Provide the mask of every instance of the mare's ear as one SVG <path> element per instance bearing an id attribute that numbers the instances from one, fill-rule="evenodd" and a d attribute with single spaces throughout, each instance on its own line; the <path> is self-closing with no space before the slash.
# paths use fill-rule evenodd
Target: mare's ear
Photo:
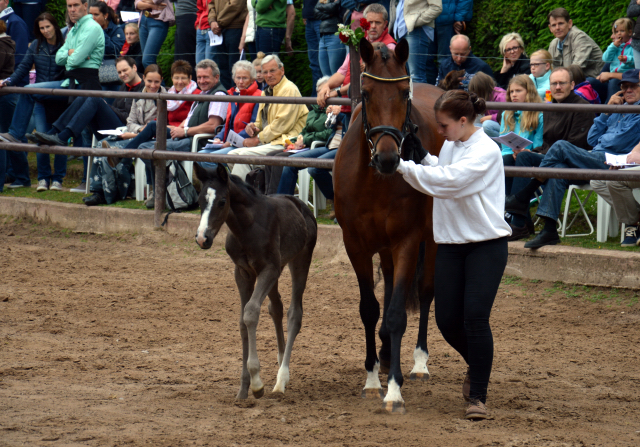
<path id="1" fill-rule="evenodd" d="M 373 60 L 374 55 L 375 51 L 372 44 L 366 39 L 364 38 L 360 40 L 359 49 L 360 55 L 365 65 L 369 65 Z"/>
<path id="2" fill-rule="evenodd" d="M 408 60 L 409 54 L 409 46 L 408 41 L 403 37 L 398 43 L 395 48 L 395 56 L 398 62 L 402 66 L 404 66 Z"/>
<path id="3" fill-rule="evenodd" d="M 227 171 L 225 167 L 222 163 L 218 163 L 217 168 L 216 174 L 220 181 L 224 183 L 228 183 L 229 179 L 229 176 Z"/>
<path id="4" fill-rule="evenodd" d="M 197 162 L 195 162 L 193 166 L 194 166 L 195 172 L 198 179 L 202 182 L 203 182 L 208 178 L 212 176 L 212 171 L 203 167 Z"/>

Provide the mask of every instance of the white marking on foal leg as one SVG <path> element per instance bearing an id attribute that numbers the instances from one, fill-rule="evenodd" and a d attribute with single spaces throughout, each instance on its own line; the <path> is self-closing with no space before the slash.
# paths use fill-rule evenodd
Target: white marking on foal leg
<path id="1" fill-rule="evenodd" d="M 387 393 L 384 399 L 384 402 L 394 402 L 405 403 L 401 395 L 401 391 L 400 387 L 396 382 L 394 378 L 391 378 L 388 383 L 388 388 Z"/>
<path id="2" fill-rule="evenodd" d="M 197 239 L 198 243 L 204 243 L 205 239 L 205 232 L 208 226 L 208 222 L 210 213 L 216 196 L 216 191 L 212 188 L 208 188 L 206 195 L 207 205 L 201 216 L 200 224 L 197 230 Z"/>
<path id="3" fill-rule="evenodd" d="M 372 372 L 367 372 L 367 377 L 366 382 L 361 394 L 361 398 L 382 398 L 384 395 L 379 377 L 380 363 L 376 362 L 374 365 Z"/>
<path id="4" fill-rule="evenodd" d="M 277 381 L 275 386 L 273 390 L 274 393 L 282 393 L 284 394 L 286 386 L 288 385 L 290 379 L 288 366 L 283 365 L 279 369 L 277 376 Z"/>
<path id="5" fill-rule="evenodd" d="M 430 375 L 427 366 L 429 355 L 427 352 L 418 347 L 416 347 L 413 354 L 414 362 L 414 367 L 410 373 L 410 379 L 413 380 L 419 379 L 423 380 L 427 380 Z"/>

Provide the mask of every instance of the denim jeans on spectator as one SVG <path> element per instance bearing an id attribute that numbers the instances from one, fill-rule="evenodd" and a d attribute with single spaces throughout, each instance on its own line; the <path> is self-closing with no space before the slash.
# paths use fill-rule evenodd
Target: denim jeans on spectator
<path id="1" fill-rule="evenodd" d="M 319 53 L 320 37 L 319 29 L 321 20 L 307 19 L 305 27 L 305 37 L 307 44 L 308 59 L 310 64 L 312 79 L 312 96 L 317 96 L 316 85 L 317 81 L 323 76 L 319 62 Z M 329 76 L 334 73 L 333 71 Z"/>
<path id="2" fill-rule="evenodd" d="M 45 2 L 24 3 L 20 2 L 20 3 L 13 2 L 13 9 L 16 14 L 23 19 L 27 26 L 27 29 L 29 33 L 29 42 L 33 41 L 35 37 L 33 33 L 35 20 L 42 11 L 43 13 L 45 6 Z"/>
<path id="3" fill-rule="evenodd" d="M 222 155 L 227 154 L 231 151 L 238 148 L 231 146 L 226 148 L 220 149 L 203 149 L 197 152 L 199 153 L 210 154 Z M 213 169 L 213 170 L 217 169 L 218 163 L 210 162 L 199 162 L 200 166 L 205 167 L 203 168 Z"/>
<path id="4" fill-rule="evenodd" d="M 57 181 L 61 183 L 66 175 L 67 161 L 67 156 L 60 154 L 54 154 L 54 168 L 52 174 L 51 165 L 50 154 L 42 153 L 36 153 L 38 180 L 47 180 L 50 186 L 53 181 Z M 46 132 L 51 129 L 51 124 L 47 122 L 45 111 L 45 107 L 41 102 L 36 102 L 34 109 L 35 127 L 37 131 Z"/>
<path id="5" fill-rule="evenodd" d="M 318 57 L 321 71 L 323 76 L 331 76 L 336 73 L 345 60 L 347 47 L 341 43 L 339 37 L 333 34 L 326 34 L 320 37 Z"/>
<path id="6" fill-rule="evenodd" d="M 256 57 L 257 53 L 256 46 L 255 42 L 247 42 L 244 49 L 245 53 L 244 57 L 247 59 L 247 57 L 251 60 L 253 61 Z"/>
<path id="7" fill-rule="evenodd" d="M 453 24 L 436 26 L 434 32 L 434 41 L 430 42 L 426 67 L 426 78 L 428 83 L 435 84 L 438 72 L 438 68 L 435 62 L 436 57 L 439 61 L 449 56 L 450 52 L 449 47 L 450 41 L 454 34 Z"/>
<path id="8" fill-rule="evenodd" d="M 431 41 L 420 26 L 404 36 L 409 44 L 410 49 L 408 63 L 410 74 L 413 82 L 426 83 L 427 81 L 427 64 L 433 65 L 433 59 L 428 60 L 428 55 Z"/>
<path id="9" fill-rule="evenodd" d="M 561 139 L 552 145 L 540 164 L 540 167 L 567 168 L 594 169 L 608 169 L 604 163 L 605 159 L 605 151 L 587 151 Z M 589 181 L 572 181 L 564 179 L 556 179 L 552 178 L 547 180 L 543 195 L 538 206 L 537 215 L 557 220 L 559 216 L 561 205 L 566 191 L 571 184 L 585 184 Z"/>
<path id="10" fill-rule="evenodd" d="M 328 200 L 334 200 L 333 179 L 331 174 L 331 170 L 318 168 L 309 167 L 308 171 L 310 175 L 314 180 L 322 193 Z M 337 152 L 337 148 L 336 150 L 332 150 L 317 158 L 320 159 L 335 159 Z"/>
<path id="11" fill-rule="evenodd" d="M 235 85 L 235 84 L 232 78 L 231 70 L 234 63 L 238 61 L 240 57 L 240 53 L 238 49 L 242 34 L 242 28 L 236 28 L 232 29 L 226 29 L 222 31 L 223 42 L 219 45 L 211 47 L 211 54 L 212 58 L 218 65 L 220 72 L 220 81 L 225 88 L 228 89 Z"/>
<path id="12" fill-rule="evenodd" d="M 256 43 L 256 49 L 258 52 L 262 51 L 267 55 L 274 54 L 278 54 L 282 45 L 286 32 L 286 28 L 268 28 L 258 27 L 256 33 L 255 41 Z"/>
<path id="13" fill-rule="evenodd" d="M 170 151 L 189 152 L 191 151 L 192 142 L 191 138 L 183 138 L 181 139 L 167 139 L 166 146 L 166 150 Z M 155 171 L 152 161 L 153 160 L 143 159 L 146 168 L 147 178 L 151 178 L 151 184 L 154 185 Z M 154 149 L 156 142 L 154 141 L 150 141 L 140 145 L 138 148 L 141 149 Z"/>
<path id="14" fill-rule="evenodd" d="M 35 106 L 35 102 L 46 99 L 61 100 L 67 101 L 67 97 L 42 95 L 37 95 L 21 94 L 18 98 L 10 128 L 9 133 L 16 139 L 26 142 L 24 137 Z M 27 88 L 61 88 L 62 81 L 50 81 L 48 82 L 36 83 L 25 86 Z"/>
<path id="15" fill-rule="evenodd" d="M 26 152 L 8 151 L 1 150 L 3 158 L 0 162 L 5 167 L 0 167 L 0 171 L 4 174 L 9 174 L 16 179 L 17 183 L 30 187 L 29 171 Z M 29 95 L 8 94 L 10 95 L 0 96 L 0 114 L 3 118 L 0 118 L 0 131 L 4 133 L 12 128 L 12 117 L 15 117 L 17 110 L 17 105 L 21 103 L 21 98 Z M 31 110 L 25 120 L 21 118 L 20 123 L 24 122 L 24 130 L 18 139 L 22 140 L 29 124 L 31 116 Z"/>
<path id="16" fill-rule="evenodd" d="M 150 142 L 156 137 L 157 121 L 150 121 L 144 128 L 136 137 L 132 139 L 127 141 L 123 147 L 127 149 L 138 149 L 143 143 Z M 149 160 L 144 160 L 145 166 L 146 178 L 147 176 L 146 183 L 148 184 L 152 184 L 151 175 L 152 175 L 150 163 L 145 163 L 145 162 Z M 171 138 L 170 129 L 167 128 L 166 138 L 169 139 Z M 137 163 L 141 160 L 137 160 L 136 163 Z"/>
<path id="17" fill-rule="evenodd" d="M 53 125 L 59 132 L 67 128 L 79 139 L 85 127 L 90 126 L 91 130 L 96 134 L 98 130 L 114 129 L 124 125 L 124 124 L 111 108 L 102 98 L 94 97 L 78 97 L 73 102 Z"/>
<path id="18" fill-rule="evenodd" d="M 165 22 L 151 18 L 149 18 L 142 14 L 139 31 L 140 42 L 143 53 L 142 62 L 144 67 L 156 63 L 158 55 L 166 37 L 167 37 L 169 25 Z"/>
<path id="19" fill-rule="evenodd" d="M 277 194 L 283 194 L 294 195 L 296 183 L 298 176 L 298 172 L 305 168 L 289 166 L 285 166 L 283 170 L 279 185 L 278 184 Z M 290 157 L 305 158 L 324 158 L 322 156 L 330 152 L 335 152 L 335 150 L 330 150 L 325 147 L 320 147 L 312 150 L 296 153 Z"/>
<path id="20" fill-rule="evenodd" d="M 119 91 L 122 84 L 119 80 L 117 82 L 105 84 L 101 84 L 102 90 L 103 91 Z M 113 104 L 115 98 L 103 98 L 109 105 Z"/>
<path id="21" fill-rule="evenodd" d="M 210 46 L 210 41 L 208 33 L 209 29 L 200 30 L 199 28 L 196 32 L 196 64 L 205 59 L 211 59 L 211 53 L 213 47 Z M 195 72 L 195 65 L 194 70 Z"/>
<path id="22" fill-rule="evenodd" d="M 14 110 L 18 102 L 19 96 L 29 96 L 27 95 L 10 94 L 6 95 L 0 96 L 0 109 L 3 113 L 0 113 L 0 133 L 4 133 L 8 132 L 12 122 L 12 118 L 14 114 Z"/>
<path id="23" fill-rule="evenodd" d="M 482 123 L 482 127 L 486 135 L 490 137 L 498 137 L 500 133 L 500 124 L 495 121 L 491 120 L 487 120 Z"/>
<path id="24" fill-rule="evenodd" d="M 634 49 L 633 50 L 634 60 L 634 64 L 636 69 L 640 69 L 640 52 Z"/>
<path id="25" fill-rule="evenodd" d="M 196 56 L 193 49 L 196 48 L 196 30 L 194 26 L 197 17 L 196 13 L 180 14 L 175 18 L 176 22 L 174 61 L 179 60 L 186 60 L 195 70 Z"/>

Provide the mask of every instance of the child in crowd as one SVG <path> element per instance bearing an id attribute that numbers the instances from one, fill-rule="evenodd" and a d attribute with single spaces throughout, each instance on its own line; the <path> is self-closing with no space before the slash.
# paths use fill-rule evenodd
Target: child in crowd
<path id="1" fill-rule="evenodd" d="M 506 91 L 502 88 L 497 86 L 493 78 L 482 72 L 478 72 L 469 83 L 469 92 L 474 93 L 479 97 L 486 101 L 497 102 L 506 102 Z M 479 117 L 478 121 L 481 125 L 487 135 L 491 137 L 495 137 L 499 136 L 500 130 L 499 117 L 502 112 L 498 110 L 486 110 L 486 115 Z"/>
<path id="2" fill-rule="evenodd" d="M 255 59 L 252 62 L 256 70 L 256 80 L 258 87 L 258 89 L 262 90 L 266 89 L 267 85 L 262 74 L 261 66 L 263 58 L 266 57 L 265 52 L 258 52 Z"/>
<path id="3" fill-rule="evenodd" d="M 608 84 L 606 103 L 611 96 L 620 90 L 620 81 L 622 77 L 622 72 L 635 68 L 633 49 L 631 46 L 631 37 L 633 33 L 634 22 L 628 18 L 620 18 L 615 21 L 612 27 L 611 43 L 603 55 L 603 60 L 610 64 L 609 72 L 603 72 L 597 78 L 600 82 Z"/>
<path id="4" fill-rule="evenodd" d="M 597 92 L 586 79 L 584 73 L 579 65 L 573 64 L 568 67 L 568 68 L 572 75 L 575 86 L 573 92 L 587 101 L 592 104 L 601 104 L 601 100 Z"/>
<path id="5" fill-rule="evenodd" d="M 530 65 L 531 73 L 529 76 L 533 82 L 538 93 L 543 101 L 545 100 L 546 91 L 550 90 L 549 78 L 552 70 L 552 56 L 547 50 L 541 49 L 531 54 Z"/>

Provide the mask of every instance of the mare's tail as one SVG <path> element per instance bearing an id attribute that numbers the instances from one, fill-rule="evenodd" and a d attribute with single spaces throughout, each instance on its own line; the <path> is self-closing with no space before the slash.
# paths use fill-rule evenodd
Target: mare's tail
<path id="1" fill-rule="evenodd" d="M 420 292 L 421 285 L 424 279 L 425 267 L 426 245 L 425 241 L 422 241 L 419 246 L 419 255 L 413 280 L 405 301 L 405 308 L 407 311 L 412 313 L 420 310 L 421 299 Z"/>

